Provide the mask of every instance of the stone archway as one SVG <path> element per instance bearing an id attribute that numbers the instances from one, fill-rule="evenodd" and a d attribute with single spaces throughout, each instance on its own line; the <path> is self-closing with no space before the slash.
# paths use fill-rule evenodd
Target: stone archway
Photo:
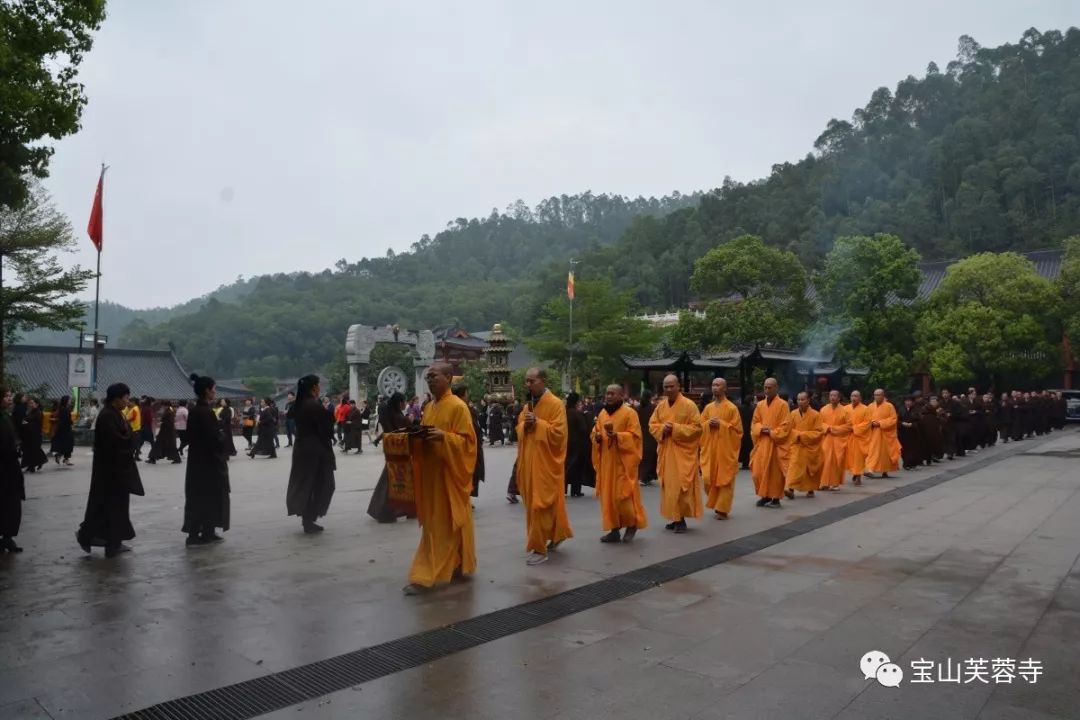
<path id="1" fill-rule="evenodd" d="M 367 388 L 364 381 L 369 366 L 371 353 L 376 344 L 381 343 L 403 345 L 410 347 L 413 352 L 414 373 L 416 394 L 421 397 L 428 391 L 424 375 L 425 369 L 433 363 L 435 352 L 435 339 L 432 330 L 411 331 L 400 330 L 395 326 L 383 326 L 379 327 L 356 324 L 348 328 L 345 345 L 347 363 L 349 367 L 349 391 L 351 399 L 367 398 Z"/>

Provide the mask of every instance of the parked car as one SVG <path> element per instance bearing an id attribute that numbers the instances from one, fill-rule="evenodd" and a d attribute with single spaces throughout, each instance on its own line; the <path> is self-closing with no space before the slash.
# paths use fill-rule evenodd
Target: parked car
<path id="1" fill-rule="evenodd" d="M 1062 395 L 1066 401 L 1066 420 L 1069 422 L 1080 422 L 1080 390 L 1072 389 L 1058 389 L 1052 391 Z"/>

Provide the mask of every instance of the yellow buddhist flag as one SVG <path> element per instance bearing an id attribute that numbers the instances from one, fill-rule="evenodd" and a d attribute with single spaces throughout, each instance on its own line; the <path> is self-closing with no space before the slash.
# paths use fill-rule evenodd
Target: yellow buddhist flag
<path id="1" fill-rule="evenodd" d="M 569 300 L 574 300 L 575 296 L 575 283 L 574 274 L 572 270 L 568 273 L 567 288 L 567 295 Z"/>

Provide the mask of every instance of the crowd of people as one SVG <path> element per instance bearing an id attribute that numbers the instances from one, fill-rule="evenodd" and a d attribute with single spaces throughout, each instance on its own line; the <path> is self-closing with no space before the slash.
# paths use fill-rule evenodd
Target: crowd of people
<path id="1" fill-rule="evenodd" d="M 524 505 L 527 565 L 541 564 L 573 534 L 565 504 L 591 486 L 598 499 L 604 543 L 630 542 L 649 523 L 640 488 L 659 482 L 659 511 L 669 531 L 681 535 L 708 507 L 719 521 L 728 519 L 734 503 L 735 477 L 740 467 L 750 469 L 759 508 L 780 508 L 782 499 L 838 490 L 849 476 L 852 483 L 963 456 L 1000 441 L 1013 442 L 1065 427 L 1065 400 L 1057 393 L 985 393 L 910 395 L 897 408 L 880 388 L 866 404 L 859 392 L 797 393 L 793 401 L 780 393 L 776 379 L 766 379 L 758 395 L 733 403 L 722 377 L 696 402 L 684 394 L 676 375 L 665 376 L 659 401 L 646 392 L 634 400 L 618 385 L 608 386 L 602 399 L 586 400 L 571 392 L 562 401 L 548 389 L 545 370 L 529 369 L 523 399 L 510 406 L 470 402 L 466 385 L 454 385 L 452 366 L 436 362 L 425 374 L 430 393 L 423 401 L 398 393 L 377 403 L 374 426 L 367 402 L 322 396 L 318 376 L 302 377 L 281 413 L 271 398 L 245 403 L 238 418 L 251 457 L 275 457 L 282 418 L 289 447 L 295 445 L 285 501 L 287 514 L 300 517 L 305 534 L 324 530 L 316 521 L 327 513 L 335 488 L 335 447 L 361 452 L 365 433 L 376 447 L 391 435 L 416 469 L 414 500 L 405 504 L 390 501 L 395 489 L 385 465 L 367 512 L 381 523 L 412 516 L 420 521 L 421 538 L 404 591 L 411 596 L 472 573 L 476 567 L 471 503 L 484 479 L 483 442 L 516 445 L 516 458 L 507 489 L 507 501 Z M 188 546 L 218 543 L 229 528 L 229 459 L 236 455 L 231 401 L 217 398 L 213 379 L 193 374 L 194 402 L 158 403 L 148 397 L 134 398 L 126 384 L 110 385 L 102 408 L 93 401 L 81 418 L 73 413 L 68 397 L 57 403 L 50 453 L 57 463 L 71 463 L 74 423 L 88 423 L 93 433 L 93 457 L 87 510 L 75 538 L 85 552 L 102 546 L 108 558 L 127 551 L 135 534 L 129 515 L 130 496 L 145 494 L 137 464 L 149 442 L 146 463 L 187 461 L 182 529 Z M 5 391 L 0 419 L 0 551 L 21 552 L 16 543 L 24 494 L 23 470 L 34 472 L 45 464 L 40 403 Z"/>

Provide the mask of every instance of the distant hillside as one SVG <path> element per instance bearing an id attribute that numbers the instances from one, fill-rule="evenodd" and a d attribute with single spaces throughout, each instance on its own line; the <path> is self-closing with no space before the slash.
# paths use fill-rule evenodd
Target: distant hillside
<path id="1" fill-rule="evenodd" d="M 222 302 L 237 302 L 251 292 L 255 283 L 254 279 L 238 278 L 234 283 L 222 286 L 210 293 L 170 308 L 132 309 L 120 304 L 105 300 L 100 303 L 99 331 L 107 337 L 110 346 L 121 347 L 131 347 L 122 344 L 123 331 L 133 322 L 138 320 L 149 325 L 156 325 L 181 315 L 191 314 L 203 306 L 212 298 Z M 52 346 L 77 346 L 79 339 L 78 330 L 64 333 L 40 329 L 20 335 L 19 343 Z M 84 324 L 88 333 L 93 331 L 93 303 L 87 303 L 84 315 Z"/>
<path id="2" fill-rule="evenodd" d="M 1080 233 L 1080 30 L 1071 27 L 1067 32 L 1027 30 L 1018 43 L 983 49 L 972 37 L 960 37 L 958 57 L 943 71 L 931 62 L 923 78 L 906 77 L 892 90 L 882 87 L 873 92 L 867 106 L 855 110 L 850 121 L 831 119 L 809 155 L 797 162 L 776 164 L 768 178 L 745 184 L 728 179 L 697 206 L 659 218 L 641 218 L 618 243 L 582 256 L 581 275 L 610 275 L 619 286 L 633 290 L 641 306 L 657 309 L 685 307 L 689 297 L 689 279 L 695 260 L 717 244 L 748 232 L 760 236 L 769 244 L 793 250 L 809 268 L 817 267 L 837 236 L 883 232 L 896 234 L 928 260 L 955 258 L 982 251 L 1025 250 L 1058 246 L 1065 237 Z M 542 279 L 549 294 L 558 290 L 561 275 L 554 270 Z"/>
<path id="3" fill-rule="evenodd" d="M 135 323 L 120 338 L 126 346 L 161 347 L 172 341 L 182 359 L 195 369 L 225 376 L 290 376 L 321 368 L 342 353 L 345 329 L 352 323 L 395 324 L 413 328 L 454 324 L 483 329 L 498 320 L 515 325 L 529 323 L 536 304 L 537 276 L 553 262 L 568 270 L 566 261 L 577 254 L 614 243 L 637 217 L 658 216 L 697 205 L 700 194 L 635 199 L 589 193 L 548 198 L 532 210 L 520 200 L 504 212 L 493 211 L 487 218 L 457 219 L 433 238 L 425 234 L 408 252 L 340 263 L 331 271 L 264 276 L 253 281 L 255 289 L 238 304 L 212 299 L 192 314 L 180 315 L 159 325 Z"/>

